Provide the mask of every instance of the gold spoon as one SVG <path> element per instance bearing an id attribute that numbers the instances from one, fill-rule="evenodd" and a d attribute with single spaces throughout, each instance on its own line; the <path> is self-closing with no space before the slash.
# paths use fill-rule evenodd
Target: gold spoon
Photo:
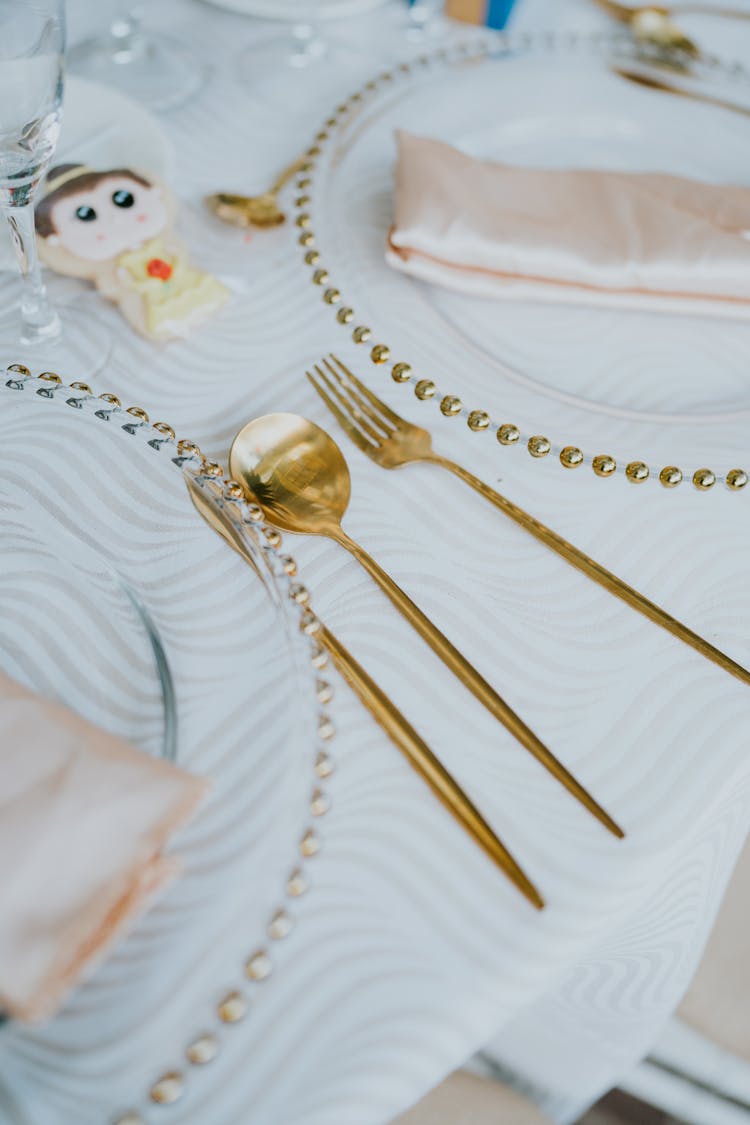
<path id="1" fill-rule="evenodd" d="M 276 413 L 251 421 L 234 437 L 229 460 L 231 474 L 260 506 L 269 522 L 289 532 L 327 536 L 345 548 L 366 570 L 399 611 L 451 671 L 533 756 L 618 838 L 624 837 L 621 829 L 437 627 L 366 551 L 340 527 L 351 492 L 349 471 L 341 451 L 331 437 L 317 425 L 295 414 Z"/>
<path id="2" fill-rule="evenodd" d="M 613 66 L 612 72 L 626 80 L 652 90 L 669 93 L 705 104 L 737 113 L 750 116 L 750 108 L 728 100 L 694 90 L 682 88 L 649 74 L 619 66 Z"/>
<path id="3" fill-rule="evenodd" d="M 632 6 L 620 3 L 616 0 L 595 0 L 596 3 L 615 19 L 628 25 L 636 39 L 669 50 L 676 50 L 697 58 L 700 52 L 695 42 L 686 35 L 672 19 L 670 9 L 659 5 Z"/>
<path id="4" fill-rule="evenodd" d="M 336 668 L 375 720 L 456 820 L 537 909 L 543 909 L 545 904 L 539 892 L 466 794 L 409 722 L 338 639 L 320 620 L 316 639 L 330 656 Z M 259 575 L 256 560 L 229 517 L 188 474 L 185 479 L 193 504 L 204 519 L 252 568 Z"/>
<path id="5" fill-rule="evenodd" d="M 251 196 L 222 192 L 206 196 L 204 200 L 207 207 L 221 220 L 245 228 L 250 226 L 267 227 L 282 224 L 285 220 L 285 215 L 278 204 L 277 195 L 285 185 L 300 168 L 305 158 L 300 157 L 282 172 L 268 191 L 258 196 Z"/>

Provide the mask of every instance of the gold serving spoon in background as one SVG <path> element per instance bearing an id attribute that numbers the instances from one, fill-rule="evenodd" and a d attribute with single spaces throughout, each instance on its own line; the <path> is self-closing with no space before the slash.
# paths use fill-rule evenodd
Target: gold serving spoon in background
<path id="1" fill-rule="evenodd" d="M 632 6 L 621 3 L 617 0 L 593 0 L 597 5 L 618 21 L 627 24 L 637 40 L 670 50 L 680 51 L 693 57 L 699 56 L 700 52 L 694 41 L 687 36 L 671 18 L 672 10 L 659 5 L 645 5 Z"/>
<path id="2" fill-rule="evenodd" d="M 305 158 L 300 157 L 282 172 L 268 191 L 257 196 L 248 196 L 223 192 L 207 195 L 204 199 L 206 206 L 221 220 L 244 228 L 255 226 L 263 228 L 282 224 L 286 217 L 278 203 L 277 197 L 279 192 L 299 169 Z"/>
<path id="3" fill-rule="evenodd" d="M 624 832 L 440 630 L 367 552 L 344 531 L 340 524 L 350 500 L 350 475 L 343 454 L 330 436 L 314 423 L 294 414 L 276 413 L 251 421 L 234 437 L 229 460 L 231 476 L 241 484 L 246 493 L 261 507 L 267 520 L 285 531 L 329 537 L 346 549 L 364 568 L 399 611 L 451 671 L 505 728 L 614 835 L 621 838 Z"/>

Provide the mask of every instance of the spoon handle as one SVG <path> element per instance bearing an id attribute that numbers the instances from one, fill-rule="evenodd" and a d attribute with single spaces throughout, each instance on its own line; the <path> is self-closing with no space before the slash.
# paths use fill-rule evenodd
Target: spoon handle
<path id="1" fill-rule="evenodd" d="M 552 753 L 451 642 L 367 552 L 341 528 L 329 534 L 352 554 L 379 586 L 395 607 L 449 669 L 508 731 L 523 746 L 611 832 L 622 839 L 624 833 L 610 816 Z"/>

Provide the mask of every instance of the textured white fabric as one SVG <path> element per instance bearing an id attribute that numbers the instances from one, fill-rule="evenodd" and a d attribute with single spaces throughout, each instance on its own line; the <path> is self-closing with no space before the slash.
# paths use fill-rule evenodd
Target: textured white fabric
<path id="1" fill-rule="evenodd" d="M 335 704 L 337 772 L 310 894 L 295 909 L 297 928 L 279 947 L 274 975 L 254 992 L 247 1022 L 223 1032 L 224 1050 L 210 1067 L 190 1073 L 186 1096 L 172 1107 L 150 1106 L 146 1091 L 160 1072 L 183 1064 L 185 1043 L 207 1025 L 225 982 L 236 974 L 244 936 L 228 926 L 217 941 L 210 913 L 197 895 L 190 934 L 207 939 L 199 983 L 183 957 L 179 987 L 166 988 L 164 962 L 124 950 L 117 1003 L 102 1011 L 92 987 L 86 1018 L 36 1036 L 0 1031 L 0 1072 L 8 1091 L 0 1106 L 2 1125 L 15 1121 L 1 1108 L 18 1104 L 29 1125 L 102 1125 L 135 1105 L 149 1125 L 385 1125 L 492 1038 L 504 1062 L 535 1083 L 556 1120 L 569 1120 L 645 1053 L 688 985 L 750 821 L 747 689 L 617 603 L 493 513 L 480 499 L 428 466 L 386 476 L 341 439 L 354 479 L 348 530 L 363 541 L 617 817 L 630 834 L 622 845 L 607 835 L 456 684 L 400 621 L 360 569 L 332 543 L 287 538 L 320 611 L 475 797 L 550 899 L 546 914 L 538 916 L 459 832 L 342 685 Z M 205 217 L 200 198 L 217 189 L 259 191 L 306 144 L 330 108 L 313 95 L 291 115 L 269 111 L 234 79 L 237 48 L 273 30 L 205 6 L 173 1 L 149 7 L 149 22 L 189 38 L 214 68 L 210 84 L 196 100 L 164 118 L 179 151 L 175 188 L 184 201 L 181 229 L 200 265 L 246 286 L 232 308 L 188 343 L 157 352 L 105 312 L 116 331 L 117 353 L 96 384 L 144 407 L 221 459 L 243 420 L 276 409 L 299 410 L 335 432 L 336 428 L 304 378 L 304 369 L 334 347 L 398 410 L 430 426 L 440 447 L 492 482 L 501 475 L 508 494 L 746 664 L 750 660 L 747 497 L 599 481 L 500 447 L 424 406 L 373 368 L 346 338 L 301 265 L 293 226 L 245 237 Z M 710 448 L 724 466 L 747 459 L 746 424 L 740 417 L 723 430 L 696 417 L 679 430 L 663 422 L 648 435 L 667 464 L 674 448 Z M 500 380 L 476 394 L 557 434 L 571 422 L 562 399 Z M 389 59 L 404 10 L 393 7 L 335 29 L 362 53 L 362 79 Z M 571 437 L 633 456 L 649 454 L 629 413 L 579 410 Z M 588 4 L 520 0 L 517 25 L 607 24 Z M 98 4 L 73 0 L 73 38 L 91 31 Z M 591 358 L 610 366 L 620 360 L 607 333 L 591 339 Z M 416 323 L 412 328 L 421 362 L 441 365 Z M 219 839 L 205 861 L 229 879 Z M 537 316 L 537 332 L 550 331 L 550 357 L 557 351 L 556 326 Z M 643 339 L 643 365 L 653 360 L 653 348 Z M 235 895 L 250 894 L 247 880 L 237 880 Z M 464 364 L 473 399 L 473 363 Z"/>

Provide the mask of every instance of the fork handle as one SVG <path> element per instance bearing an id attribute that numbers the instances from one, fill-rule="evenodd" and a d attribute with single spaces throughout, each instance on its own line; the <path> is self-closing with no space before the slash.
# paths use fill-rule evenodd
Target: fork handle
<path id="1" fill-rule="evenodd" d="M 451 642 L 370 555 L 342 529 L 337 527 L 329 532 L 330 536 L 348 551 L 360 563 L 397 609 L 440 659 L 490 713 L 501 722 L 513 737 L 523 746 L 599 820 L 615 835 L 621 838 L 624 832 L 502 698 Z"/>
<path id="2" fill-rule="evenodd" d="M 558 534 L 457 463 L 436 454 L 428 459 L 453 473 L 516 523 L 586 576 L 705 657 L 746 684 L 750 686 L 750 672 L 703 638 Z"/>

